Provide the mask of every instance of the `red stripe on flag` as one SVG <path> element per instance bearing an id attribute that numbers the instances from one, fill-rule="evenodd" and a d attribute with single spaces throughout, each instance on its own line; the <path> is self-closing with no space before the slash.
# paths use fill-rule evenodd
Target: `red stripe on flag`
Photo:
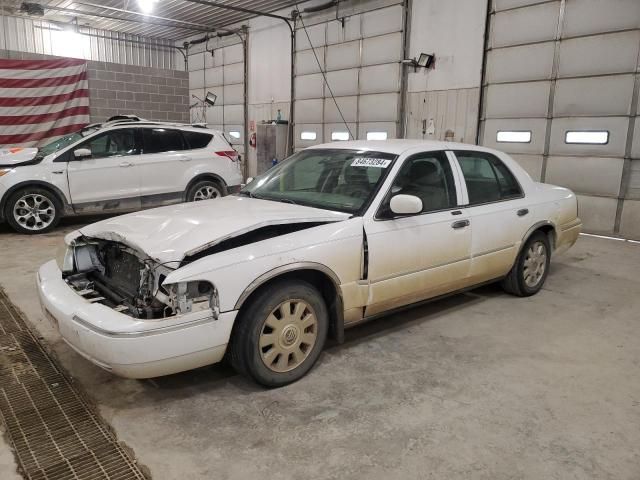
<path id="1" fill-rule="evenodd" d="M 77 124 L 54 128 L 50 130 L 25 134 L 9 135 L 0 135 L 0 145 L 5 144 L 18 144 L 41 140 L 45 138 L 58 136 L 73 133 L 78 131 L 88 124 L 82 123 L 84 124 Z"/>
<path id="2" fill-rule="evenodd" d="M 37 97 L 20 97 L 22 98 L 15 97 L 11 98 L 11 97 L 0 98 L 0 107 L 40 106 L 43 105 L 48 105 L 66 102 L 78 98 L 85 97 L 89 97 L 89 93 L 88 89 L 79 89 L 65 94 Z"/>
<path id="3" fill-rule="evenodd" d="M 75 106 L 77 107 L 72 107 L 56 112 L 44 114 L 39 114 L 19 116 L 0 116 L 0 125 L 19 125 L 36 124 L 58 120 L 66 117 L 78 115 L 89 115 L 89 106 Z"/>
<path id="4" fill-rule="evenodd" d="M 81 59 L 71 59 L 49 60 L 22 60 L 0 59 L 0 69 L 36 70 L 62 68 L 82 65 L 86 63 L 86 61 Z"/>
<path id="5" fill-rule="evenodd" d="M 76 75 L 61 77 L 40 78 L 34 79 L 22 79 L 0 78 L 0 88 L 26 88 L 45 87 L 66 85 L 75 83 L 87 79 L 87 72 L 83 72 Z"/>

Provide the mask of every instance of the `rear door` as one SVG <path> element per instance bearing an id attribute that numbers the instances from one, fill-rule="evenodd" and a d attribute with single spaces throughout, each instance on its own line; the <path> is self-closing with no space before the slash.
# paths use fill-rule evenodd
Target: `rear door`
<path id="1" fill-rule="evenodd" d="M 67 172 L 71 199 L 75 212 L 112 211 L 136 210 L 140 208 L 140 180 L 137 165 L 140 158 L 140 148 L 135 129 L 129 128 L 111 130 L 98 134 L 77 145 L 73 150 L 84 149 L 89 149 L 92 153 L 91 157 L 76 160 L 71 150 L 68 154 L 68 165 Z"/>
<path id="2" fill-rule="evenodd" d="M 471 238 L 471 228 L 467 213 L 459 207 L 462 199 L 459 194 L 459 179 L 451 159 L 442 151 L 415 153 L 404 160 L 377 212 L 370 218 L 365 218 L 365 228 L 368 250 L 368 261 L 369 303 L 364 313 L 368 316 L 462 288 L 467 284 L 469 268 L 469 253 Z M 395 216 L 390 212 L 389 204 L 392 197 L 399 194 L 415 195 L 422 200 L 423 210 L 415 215 Z"/>
<path id="3" fill-rule="evenodd" d="M 177 129 L 168 127 L 149 127 L 140 129 L 142 134 L 142 153 L 138 165 L 141 177 L 140 183 L 141 194 L 143 205 L 148 206 L 166 204 L 181 201 L 187 184 L 185 180 L 186 172 L 192 159 L 181 131 Z"/>
<path id="4" fill-rule="evenodd" d="M 496 156 L 487 152 L 468 150 L 457 150 L 452 153 L 457 160 L 466 188 L 466 202 L 465 209 L 468 213 L 472 228 L 470 279 L 472 284 L 479 283 L 506 275 L 513 266 L 520 242 L 530 226 L 530 217 L 523 190 L 506 165 Z"/>

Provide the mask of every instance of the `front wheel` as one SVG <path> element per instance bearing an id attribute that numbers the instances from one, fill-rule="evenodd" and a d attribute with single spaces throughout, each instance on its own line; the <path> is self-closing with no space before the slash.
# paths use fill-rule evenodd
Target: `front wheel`
<path id="1" fill-rule="evenodd" d="M 188 202 L 208 200 L 218 198 L 224 196 L 224 190 L 217 181 L 209 180 L 204 180 L 198 182 L 189 189 L 186 196 Z"/>
<path id="2" fill-rule="evenodd" d="M 48 190 L 36 187 L 29 187 L 18 191 L 11 195 L 7 202 L 5 209 L 5 217 L 10 226 L 19 233 L 30 234 L 46 233 L 55 227 L 58 223 L 62 215 L 62 205 L 56 196 Z"/>
<path id="3" fill-rule="evenodd" d="M 545 233 L 538 231 L 531 235 L 525 244 L 516 261 L 512 269 L 502 283 L 503 289 L 511 294 L 522 297 L 534 295 L 542 288 L 548 274 L 551 253 L 549 239 Z"/>
<path id="4" fill-rule="evenodd" d="M 304 376 L 313 366 L 319 357 L 326 341 L 329 320 L 326 305 L 319 291 L 312 285 L 303 281 L 287 281 L 278 282 L 266 287 L 253 298 L 236 321 L 239 322 L 234 330 L 230 346 L 230 360 L 236 370 L 251 377 L 257 382 L 268 387 L 280 387 L 296 381 Z"/>

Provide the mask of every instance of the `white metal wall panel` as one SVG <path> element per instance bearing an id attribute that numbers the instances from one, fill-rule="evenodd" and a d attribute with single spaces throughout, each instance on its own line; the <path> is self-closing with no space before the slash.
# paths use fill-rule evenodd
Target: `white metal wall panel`
<path id="1" fill-rule="evenodd" d="M 486 80 L 490 83 L 514 82 L 528 80 L 546 80 L 551 78 L 554 53 L 554 42 L 546 42 L 538 44 L 522 46 L 500 48 L 489 51 L 487 55 Z"/>
<path id="2" fill-rule="evenodd" d="M 381 93 L 398 90 L 400 85 L 401 66 L 397 64 L 383 64 L 374 66 L 364 67 L 360 70 L 360 92 L 364 94 L 375 93 Z"/>
<path id="3" fill-rule="evenodd" d="M 544 151 L 547 120 L 542 118 L 530 119 L 487 119 L 484 123 L 484 135 L 481 144 L 511 153 L 521 153 L 538 154 L 542 155 Z M 522 130 L 531 131 L 531 141 L 527 143 L 509 143 L 497 142 L 497 131 L 505 131 L 514 130 L 518 131 Z"/>
<path id="4" fill-rule="evenodd" d="M 242 105 L 244 100 L 244 86 L 241 82 L 237 84 L 225 85 L 224 90 L 224 105 Z"/>
<path id="5" fill-rule="evenodd" d="M 624 157 L 629 117 L 602 117 L 596 118 L 592 117 L 572 118 L 554 118 L 551 129 L 550 145 L 549 154 L 565 155 L 598 156 Z M 569 144 L 565 143 L 565 136 L 567 131 L 574 131 L 577 130 L 604 130 L 609 132 L 608 144 L 603 145 L 581 144 Z"/>
<path id="6" fill-rule="evenodd" d="M 333 70 L 357 67 L 360 65 L 360 46 L 358 41 L 348 42 L 348 43 L 333 45 L 327 47 L 326 54 L 326 69 L 329 71 Z"/>
<path id="7" fill-rule="evenodd" d="M 640 84 L 638 59 L 640 47 L 640 0 L 561 0 L 541 2 L 522 0 L 493 0 L 486 65 L 484 76 L 481 134 L 482 143 L 511 153 L 535 177 L 571 188 L 579 195 L 580 213 L 587 231 L 629 234 L 630 219 L 636 218 L 632 207 L 625 211 L 626 202 L 640 191 L 640 160 L 633 160 L 640 155 L 640 127 L 630 128 L 631 117 L 638 111 L 637 96 L 633 92 Z M 609 137 L 604 144 L 586 143 L 567 143 L 567 131 L 606 131 Z M 496 134 L 500 131 L 531 131 L 531 143 L 497 143 Z"/>
<path id="8" fill-rule="evenodd" d="M 327 87 L 303 28 L 298 28 L 296 51 L 295 147 L 300 148 L 312 144 L 332 141 L 332 133 L 349 131 L 357 138 L 366 138 L 367 131 L 386 132 L 389 139 L 395 137 L 399 120 L 400 62 L 403 57 L 402 37 L 403 8 L 400 4 L 376 7 L 376 2 L 364 2 L 359 6 L 353 6 L 351 13 L 344 18 L 344 25 L 322 12 L 304 20 L 322 68 L 326 71 Z M 303 132 L 308 132 L 307 127 L 318 134 L 316 140 L 303 140 L 298 137 Z M 322 128 L 315 130 L 318 124 L 322 124 Z M 336 101 L 341 109 L 336 108 Z"/>
<path id="9" fill-rule="evenodd" d="M 538 82 L 514 83 L 488 85 L 486 93 L 486 99 L 487 103 L 486 116 L 492 118 L 545 117 L 548 103 L 550 87 L 550 82 L 546 81 L 540 81 Z"/>
<path id="10" fill-rule="evenodd" d="M 588 194 L 614 197 L 619 196 L 624 162 L 624 158 L 580 157 L 572 156 L 566 157 L 550 156 L 547 163 L 546 180 L 551 183 L 565 186 L 573 190 Z"/>
<path id="11" fill-rule="evenodd" d="M 566 0 L 566 8 L 565 21 L 563 27 L 563 37 L 570 37 L 628 29 L 635 29 L 640 28 L 640 1 L 636 0 Z"/>
<path id="12" fill-rule="evenodd" d="M 365 38 L 362 43 L 362 65 L 371 65 L 394 62 L 400 61 L 402 56 L 402 33 L 394 33 L 370 38 Z"/>
<path id="13" fill-rule="evenodd" d="M 491 46 L 497 47 L 544 41 L 553 40 L 557 29 L 560 1 L 496 13 L 493 18 Z"/>
<path id="14" fill-rule="evenodd" d="M 621 216 L 621 234 L 630 238 L 640 238 L 640 201 L 630 200 L 625 200 Z"/>
<path id="15" fill-rule="evenodd" d="M 229 131 L 227 125 L 236 124 L 243 124 L 244 112 L 243 105 L 224 105 L 224 112 L 225 132 Z"/>
<path id="16" fill-rule="evenodd" d="M 554 109 L 554 116 L 581 116 L 628 115 L 629 111 L 634 82 L 634 75 L 617 75 L 613 76 L 592 77 L 568 79 L 561 79 L 557 81 L 556 86 Z"/>
<path id="17" fill-rule="evenodd" d="M 629 31 L 620 33 L 604 34 L 563 40 L 560 44 L 560 59 L 558 77 L 566 77 L 631 72 L 635 69 L 640 41 L 640 31 Z"/>
<path id="18" fill-rule="evenodd" d="M 223 70 L 224 68 L 224 84 L 227 85 L 236 84 L 240 84 L 244 82 L 244 63 L 235 63 L 230 65 L 224 65 Z"/>
<path id="19" fill-rule="evenodd" d="M 635 120 L 632 141 L 631 158 L 636 159 L 640 159 L 640 117 L 636 115 Z"/>
<path id="20" fill-rule="evenodd" d="M 224 85 L 224 67 L 222 66 L 215 67 L 209 68 L 205 70 L 205 82 L 207 87 L 215 87 Z M 201 75 L 202 71 L 196 71 L 194 72 L 190 72 L 190 76 L 192 74 L 196 74 Z M 191 78 L 190 80 L 190 86 L 191 84 Z"/>

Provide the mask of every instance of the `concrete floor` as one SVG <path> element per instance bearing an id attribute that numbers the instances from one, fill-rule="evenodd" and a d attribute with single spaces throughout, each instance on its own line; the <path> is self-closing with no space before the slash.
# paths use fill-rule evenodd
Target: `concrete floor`
<path id="1" fill-rule="evenodd" d="M 17 236 L 0 225 L 0 284 L 40 332 L 65 367 L 89 393 L 123 442 L 130 446 L 155 479 L 204 478 L 365 479 L 600 479 L 640 479 L 640 279 L 640 245 L 583 236 L 569 253 L 555 258 L 544 290 L 529 299 L 514 298 L 490 286 L 375 321 L 348 332 L 346 344 L 327 348 L 315 369 L 299 383 L 278 390 L 263 390 L 222 365 L 149 381 L 122 380 L 92 366 L 69 349 L 43 319 L 34 289 L 34 273 L 38 265 L 53 257 L 62 234 L 80 225 L 67 225 L 52 234 L 35 237 Z M 6 444 L 0 446 L 0 478 L 12 478 Z"/>

